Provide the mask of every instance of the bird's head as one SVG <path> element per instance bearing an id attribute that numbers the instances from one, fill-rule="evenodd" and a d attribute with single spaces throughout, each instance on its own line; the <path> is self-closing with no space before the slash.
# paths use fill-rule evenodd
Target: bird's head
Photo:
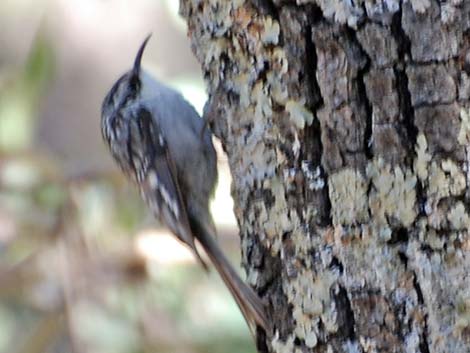
<path id="1" fill-rule="evenodd" d="M 131 70 L 130 70 L 120 77 L 110 90 L 103 103 L 102 110 L 104 114 L 107 111 L 115 111 L 120 109 L 131 103 L 137 99 L 142 88 L 142 76 L 141 63 L 143 54 L 146 46 L 152 34 L 149 34 L 140 46 L 134 61 L 134 64 Z"/>

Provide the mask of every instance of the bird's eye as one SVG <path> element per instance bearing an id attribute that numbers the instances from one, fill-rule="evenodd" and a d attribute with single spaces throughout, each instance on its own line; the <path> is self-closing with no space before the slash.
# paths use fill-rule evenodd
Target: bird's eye
<path id="1" fill-rule="evenodd" d="M 130 79 L 129 83 L 130 87 L 134 90 L 138 90 L 140 87 L 140 81 L 138 77 L 139 76 L 132 76 Z"/>

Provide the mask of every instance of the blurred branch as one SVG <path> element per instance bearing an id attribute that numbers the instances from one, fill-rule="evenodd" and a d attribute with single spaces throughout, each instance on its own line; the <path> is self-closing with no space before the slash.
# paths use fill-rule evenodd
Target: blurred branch
<path id="1" fill-rule="evenodd" d="M 19 343 L 17 347 L 13 347 L 12 352 L 15 353 L 42 353 L 46 352 L 48 347 L 57 340 L 63 332 L 65 316 L 63 310 L 56 310 L 44 316 L 35 326 L 32 333 L 22 342 Z"/>
<path id="2" fill-rule="evenodd" d="M 11 297 L 24 290 L 33 283 L 40 277 L 35 269 L 34 264 L 37 260 L 38 253 L 33 253 L 19 263 L 7 269 L 0 268 L 0 298 Z"/>
<path id="3" fill-rule="evenodd" d="M 0 173 L 10 163 L 16 163 L 20 161 L 26 163 L 32 167 L 36 168 L 40 174 L 41 182 L 38 187 L 47 183 L 52 183 L 63 186 L 78 185 L 82 183 L 87 183 L 103 181 L 109 182 L 113 185 L 122 185 L 124 182 L 124 178 L 119 170 L 105 171 L 88 171 L 77 174 L 67 175 L 62 171 L 56 161 L 45 155 L 32 150 L 24 150 L 12 152 L 5 152 L 0 149 Z M 0 176 L 0 188 L 5 187 L 2 183 L 2 179 Z"/>

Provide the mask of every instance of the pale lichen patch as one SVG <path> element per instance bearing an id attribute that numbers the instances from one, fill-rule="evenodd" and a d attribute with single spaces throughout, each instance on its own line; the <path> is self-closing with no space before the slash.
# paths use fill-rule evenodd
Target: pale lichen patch
<path id="1" fill-rule="evenodd" d="M 318 342 L 318 339 L 316 333 L 313 331 L 311 331 L 307 333 L 304 340 L 307 347 L 312 348 L 316 346 Z"/>
<path id="2" fill-rule="evenodd" d="M 245 109 L 249 107 L 250 103 L 250 95 L 251 83 L 250 81 L 251 79 L 249 74 L 244 73 L 236 76 L 233 79 L 226 83 L 229 88 L 239 95 L 240 99 L 240 106 Z"/>
<path id="3" fill-rule="evenodd" d="M 458 1 L 453 1 L 453 3 L 442 3 L 441 6 L 441 19 L 442 23 L 446 24 L 450 24 L 455 21 L 458 17 L 458 15 L 461 10 L 457 8 L 458 4 L 454 4 Z"/>
<path id="4" fill-rule="evenodd" d="M 466 155 L 465 156 L 465 164 L 464 169 L 466 173 L 466 177 L 467 187 L 470 186 L 470 111 L 466 111 L 462 108 L 460 116 L 461 120 L 461 125 L 458 137 L 458 141 L 461 145 L 465 146 Z"/>
<path id="5" fill-rule="evenodd" d="M 281 353 L 290 353 L 294 352 L 294 345 L 295 335 L 291 335 L 285 340 L 287 341 L 281 341 L 279 337 L 279 332 L 277 332 L 274 336 L 271 341 L 271 345 L 273 349 L 274 352 Z"/>
<path id="6" fill-rule="evenodd" d="M 470 218 L 466 211 L 465 207 L 463 203 L 459 201 L 456 204 L 450 211 L 447 216 L 447 218 L 449 221 L 452 228 L 457 230 L 461 230 L 469 229 L 470 227 Z"/>
<path id="7" fill-rule="evenodd" d="M 469 340 L 470 338 L 470 292 L 467 292 L 461 297 L 457 299 L 457 316 L 456 321 L 454 327 L 454 335 L 459 338 Z"/>
<path id="8" fill-rule="evenodd" d="M 218 38 L 207 42 L 207 47 L 206 49 L 207 53 L 204 59 L 204 65 L 208 65 L 212 63 L 217 62 L 217 60 L 223 52 L 225 52 L 229 46 L 229 41 L 225 38 Z"/>
<path id="9" fill-rule="evenodd" d="M 281 75 L 286 74 L 288 70 L 288 62 L 285 51 L 281 48 L 277 47 L 272 51 L 272 61 L 274 73 Z"/>
<path id="10" fill-rule="evenodd" d="M 274 102 L 284 106 L 288 98 L 288 92 L 286 87 L 280 79 L 279 79 L 277 74 L 274 74 L 271 72 L 267 74 L 267 80 L 270 85 L 271 89 L 271 96 Z"/>
<path id="11" fill-rule="evenodd" d="M 258 81 L 254 86 L 251 93 L 251 102 L 255 107 L 255 114 L 254 119 L 263 119 L 263 117 L 270 117 L 272 114 L 272 108 L 271 99 L 268 92 L 268 88 L 262 81 Z"/>
<path id="12" fill-rule="evenodd" d="M 264 22 L 264 27 L 261 34 L 261 39 L 264 44 L 272 44 L 277 45 L 278 43 L 280 31 L 280 27 L 278 22 L 273 20 L 271 17 L 268 17 L 264 19 L 263 24 Z"/>
<path id="13" fill-rule="evenodd" d="M 286 104 L 285 108 L 288 113 L 291 120 L 298 129 L 304 129 L 305 124 L 310 125 L 312 124 L 314 117 L 311 111 L 307 109 L 303 103 L 292 100 L 289 100 Z"/>
<path id="14" fill-rule="evenodd" d="M 252 133 L 249 137 L 240 136 L 238 143 L 242 143 L 243 140 L 246 146 L 246 150 L 250 157 L 251 158 L 245 158 L 241 156 L 237 159 L 230 160 L 231 163 L 237 163 L 239 168 L 235 174 L 234 172 L 234 178 L 238 183 L 244 187 L 253 186 L 256 181 L 268 179 L 275 175 L 276 153 L 273 149 L 268 147 L 264 144 L 258 141 L 265 137 L 256 133 L 255 128 L 256 130 L 257 123 L 255 123 Z"/>
<path id="15" fill-rule="evenodd" d="M 432 159 L 432 155 L 427 152 L 428 147 L 425 135 L 423 133 L 419 133 L 417 137 L 417 143 L 415 149 L 417 157 L 414 162 L 414 169 L 419 179 L 423 182 L 428 176 L 428 168 L 429 164 Z"/>
<path id="16" fill-rule="evenodd" d="M 424 13 L 431 5 L 431 4 L 430 0 L 407 0 L 412 3 L 411 4 L 414 11 L 418 13 Z"/>
<path id="17" fill-rule="evenodd" d="M 315 167 L 312 166 L 310 161 L 303 160 L 301 164 L 301 168 L 304 175 L 306 179 L 308 188 L 311 190 L 319 190 L 323 189 L 326 183 L 325 182 L 324 177 L 323 179 L 321 169 L 319 166 Z"/>
<path id="18" fill-rule="evenodd" d="M 431 249 L 436 250 L 442 250 L 446 242 L 446 238 L 444 237 L 439 236 L 435 229 L 434 229 L 430 228 L 428 231 L 424 230 L 424 232 L 421 232 L 422 239 L 421 240 L 427 244 Z M 439 225 L 444 221 L 442 220 L 441 220 L 436 223 Z M 434 225 L 433 224 L 434 228 L 438 227 Z"/>
<path id="19" fill-rule="evenodd" d="M 450 196 L 457 197 L 463 194 L 466 189 L 466 178 L 464 174 L 457 165 L 456 163 L 449 159 L 440 162 L 432 162 L 429 170 L 428 187 L 427 194 L 428 198 L 425 205 L 425 211 L 428 216 L 429 224 L 436 229 L 441 229 L 447 226 L 447 221 L 450 221 L 447 206 L 439 204 L 442 199 Z M 458 209 L 453 211 L 452 219 L 459 225 L 459 216 Z M 454 228 L 456 227 L 451 224 Z"/>
<path id="20" fill-rule="evenodd" d="M 464 175 L 459 167 L 455 162 L 450 159 L 448 159 L 441 162 L 442 169 L 448 177 L 449 192 L 451 196 L 459 196 L 465 191 L 466 185 L 465 175 Z"/>
<path id="21" fill-rule="evenodd" d="M 313 247 L 313 243 L 310 236 L 303 231 L 299 228 L 297 228 L 292 231 L 291 238 L 293 243 L 295 247 L 295 251 L 298 259 L 302 259 L 305 263 L 306 268 L 311 268 L 311 257 L 310 255 Z"/>
<path id="22" fill-rule="evenodd" d="M 415 188 L 416 182 L 416 177 L 411 170 L 407 170 L 403 171 L 399 166 L 392 167 L 384 163 L 382 159 L 377 159 L 367 165 L 367 176 L 372 180 L 373 188 L 369 195 L 369 207 L 375 221 L 378 225 L 387 227 L 389 218 L 405 227 L 410 226 L 414 221 L 417 215 L 415 210 L 416 194 Z"/>
<path id="23" fill-rule="evenodd" d="M 288 281 L 283 288 L 289 302 L 293 307 L 293 317 L 295 321 L 295 333 L 298 338 L 303 339 L 308 347 L 316 347 L 318 340 L 318 324 L 325 317 L 329 327 L 336 328 L 334 324 L 333 314 L 330 309 L 332 300 L 330 293 L 331 288 L 338 279 L 338 274 L 331 271 L 326 271 L 316 276 L 312 270 L 304 269 L 298 273 L 298 275 Z"/>
<path id="24" fill-rule="evenodd" d="M 437 201 L 444 197 L 461 195 L 465 191 L 466 185 L 466 181 L 465 176 L 458 166 L 452 160 L 448 159 L 440 163 L 434 162 L 431 163 L 429 174 L 429 183 L 428 196 L 434 200 Z"/>
<path id="25" fill-rule="evenodd" d="M 462 145 L 467 146 L 470 142 L 470 111 L 466 111 L 463 109 L 461 109 L 460 116 L 461 120 L 461 124 L 458 136 L 458 142 Z"/>
<path id="26" fill-rule="evenodd" d="M 342 347 L 345 353 L 359 353 L 363 352 L 358 342 L 357 341 L 353 341 L 347 340 L 343 345 Z"/>
<path id="27" fill-rule="evenodd" d="M 450 196 L 455 197 L 461 196 L 466 191 L 466 176 L 455 162 L 450 159 L 446 159 L 439 162 L 435 161 L 431 162 L 428 169 L 428 178 L 422 181 L 427 187 L 426 193 L 427 195 L 427 199 L 423 209 L 428 216 L 428 221 L 430 226 L 436 229 L 441 229 L 447 225 L 448 217 L 448 210 L 445 206 L 440 204 L 441 200 Z"/>
<path id="28" fill-rule="evenodd" d="M 266 205 L 261 201 L 258 203 L 257 218 L 252 220 L 261 224 L 267 238 L 263 240 L 267 248 L 271 250 L 272 255 L 278 255 L 282 245 L 282 234 L 293 232 L 299 228 L 300 221 L 296 213 L 289 210 L 286 199 L 284 186 L 281 180 L 274 178 L 269 180 L 269 183 L 265 183 L 265 186 L 269 188 L 274 196 L 274 203 L 270 208 L 266 208 Z M 305 247 L 310 247 L 307 243 Z"/>
<path id="29" fill-rule="evenodd" d="M 271 60 L 272 70 L 267 73 L 266 77 L 267 83 L 269 86 L 272 99 L 277 103 L 285 106 L 288 98 L 288 92 L 287 88 L 282 79 L 282 76 L 288 72 L 288 62 L 285 51 L 278 47 L 273 49 L 271 56 Z"/>
<path id="30" fill-rule="evenodd" d="M 369 219 L 367 200 L 367 188 L 368 184 L 360 172 L 350 168 L 347 168 L 331 175 L 328 180 L 329 188 L 329 195 L 331 202 L 332 209 L 331 210 L 334 225 L 351 225 L 357 223 L 364 223 Z"/>
<path id="31" fill-rule="evenodd" d="M 325 17 L 329 19 L 333 19 L 337 22 L 343 24 L 347 24 L 351 27 L 356 28 L 359 21 L 363 18 L 364 14 L 361 3 L 356 1 L 332 0 L 297 0 L 297 4 L 314 3 L 321 7 Z"/>

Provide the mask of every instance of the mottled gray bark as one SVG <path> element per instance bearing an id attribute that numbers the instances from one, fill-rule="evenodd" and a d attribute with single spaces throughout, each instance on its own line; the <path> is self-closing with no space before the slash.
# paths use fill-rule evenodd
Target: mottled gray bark
<path id="1" fill-rule="evenodd" d="M 399 0 L 293 0 L 181 0 L 181 11 L 188 23 L 193 50 L 201 64 L 210 97 L 206 114 L 227 152 L 233 177 L 233 194 L 242 242 L 243 258 L 249 280 L 265 301 L 276 331 L 264 339 L 270 352 L 373 352 L 464 353 L 470 351 L 470 242 L 469 238 L 470 130 L 470 1 Z"/>

